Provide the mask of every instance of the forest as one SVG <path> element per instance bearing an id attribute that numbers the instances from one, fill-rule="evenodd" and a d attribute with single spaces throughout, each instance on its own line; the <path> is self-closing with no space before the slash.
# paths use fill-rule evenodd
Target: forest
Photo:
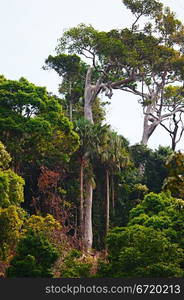
<path id="1" fill-rule="evenodd" d="M 65 30 L 58 40 L 55 50 L 55 55 L 48 55 L 43 66 L 44 71 L 54 70 L 60 79 L 58 88 L 59 96 L 47 91 L 47 87 L 39 87 L 23 77 L 18 80 L 11 80 L 0 74 L 0 277 L 5 278 L 41 277 L 46 278 L 117 278 L 143 277 L 166 278 L 184 277 L 184 147 L 183 139 L 184 127 L 184 26 L 172 10 L 156 0 L 122 0 L 122 4 L 131 12 L 134 20 L 130 27 L 119 29 L 113 29 L 107 32 L 97 30 L 91 25 L 82 24 Z M 106 110 L 116 90 L 121 91 L 124 110 L 129 104 L 126 96 L 131 93 L 142 108 L 144 119 L 140 143 L 132 145 L 125 137 L 119 134 L 106 122 Z M 161 126 L 170 139 L 168 147 L 160 145 L 156 150 L 149 148 L 149 139 Z"/>

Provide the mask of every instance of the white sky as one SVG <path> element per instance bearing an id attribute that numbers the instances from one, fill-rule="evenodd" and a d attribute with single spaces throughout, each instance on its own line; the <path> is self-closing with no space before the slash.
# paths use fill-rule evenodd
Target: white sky
<path id="1" fill-rule="evenodd" d="M 91 24 L 97 29 L 102 30 L 109 30 L 115 28 L 120 28 L 127 27 L 131 24 L 132 16 L 123 6 L 121 0 L 5 0 L 1 0 L 0 17 L 0 73 L 9 79 L 18 79 L 23 76 L 37 85 L 46 86 L 49 92 L 57 93 L 57 89 L 59 82 L 59 76 L 53 71 L 43 71 L 42 67 L 49 54 L 54 54 L 54 50 L 57 44 L 57 40 L 62 34 L 65 29 L 76 26 L 80 23 Z M 120 92 L 116 92 L 111 100 L 112 104 L 108 107 L 107 122 L 111 124 L 113 128 L 126 137 L 132 145 L 133 144 L 141 141 L 143 117 L 141 106 L 137 102 L 135 96 Z M 170 139 L 167 133 L 161 129 L 156 129 L 149 141 L 149 147 L 153 148 L 157 148 L 159 144 L 164 145 L 170 145 Z M 176 12 L 178 17 L 182 20 L 184 13 L 184 4 L 183 0 L 163 0 L 162 2 L 170 7 Z M 183 142 L 180 143 L 178 148 L 184 148 Z"/>

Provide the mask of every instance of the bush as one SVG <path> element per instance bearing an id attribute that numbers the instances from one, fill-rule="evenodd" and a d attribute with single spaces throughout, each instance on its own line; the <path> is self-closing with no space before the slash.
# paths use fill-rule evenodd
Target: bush
<path id="1" fill-rule="evenodd" d="M 4 260 L 7 256 L 9 251 L 14 249 L 21 235 L 21 226 L 22 228 L 25 213 L 21 208 L 14 206 L 16 205 L 12 205 L 7 208 L 0 208 L 0 257 Z"/>
<path id="2" fill-rule="evenodd" d="M 85 278 L 90 277 L 90 271 L 92 266 L 91 263 L 90 263 L 86 261 L 82 261 L 81 254 L 83 254 L 79 251 L 75 249 L 74 249 L 64 258 L 64 262 L 61 269 L 61 277 L 64 278 Z"/>
<path id="3" fill-rule="evenodd" d="M 183 249 L 179 248 L 178 244 L 171 243 L 169 238 L 165 236 L 164 232 L 158 231 L 151 227 L 147 227 L 140 225 L 127 226 L 129 227 L 115 228 L 110 231 L 107 237 L 107 242 L 109 254 L 108 258 L 110 263 L 100 265 L 97 277 L 177 277 L 183 275 L 183 271 L 180 266 L 184 258 L 184 254 Z"/>
<path id="4" fill-rule="evenodd" d="M 11 205 L 20 205 L 20 203 L 24 201 L 24 194 L 23 190 L 24 184 L 24 180 L 19 176 L 17 174 L 10 170 L 5 170 L 1 171 L 0 169 L 0 207 L 5 208 L 6 208 Z"/>
<path id="5" fill-rule="evenodd" d="M 7 270 L 7 277 L 53 277 L 51 270 L 52 265 L 55 263 L 59 255 L 56 249 L 47 239 L 42 233 L 36 233 L 33 231 L 29 231 L 24 238 L 21 239 L 17 247 L 17 253 L 15 257 L 11 260 L 10 266 Z"/>

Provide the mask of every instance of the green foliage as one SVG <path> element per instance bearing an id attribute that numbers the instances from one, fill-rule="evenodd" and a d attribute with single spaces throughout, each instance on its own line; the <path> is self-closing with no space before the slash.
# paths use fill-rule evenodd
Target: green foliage
<path id="1" fill-rule="evenodd" d="M 104 166 L 112 172 L 116 170 L 119 170 L 124 167 L 130 164 L 129 155 L 125 148 L 123 138 L 115 132 L 107 128 L 107 130 L 105 134 L 104 135 L 102 145 L 99 149 L 101 161 Z"/>
<path id="2" fill-rule="evenodd" d="M 4 145 L 0 142 L 0 170 L 2 170 L 7 169 L 11 160 L 11 156 L 10 155 L 6 150 Z"/>
<path id="3" fill-rule="evenodd" d="M 147 214 L 144 213 L 140 214 L 139 214 L 139 211 L 136 211 L 136 213 L 138 213 L 139 215 L 130 220 L 128 224 L 130 227 L 130 225 L 134 225 L 138 224 L 139 225 L 143 225 L 147 220 L 151 220 L 150 219 Z M 133 210 L 132 208 L 131 213 Z"/>
<path id="4" fill-rule="evenodd" d="M 183 272 L 180 266 L 184 256 L 183 250 L 176 244 L 170 242 L 170 240 L 161 232 L 152 228 L 139 225 L 135 225 L 122 228 L 115 228 L 107 235 L 107 242 L 109 254 L 109 264 L 101 266 L 97 276 L 104 277 L 103 273 L 105 270 L 106 275 L 114 277 L 162 277 L 175 277 L 182 276 Z"/>
<path id="5" fill-rule="evenodd" d="M 184 230 L 183 221 L 184 223 L 184 211 L 183 209 L 184 205 L 183 200 L 173 198 L 168 192 L 163 194 L 163 192 L 159 194 L 151 193 L 145 196 L 143 201 L 130 211 L 129 220 L 128 225 L 140 224 L 145 226 L 154 228 L 155 230 L 159 230 L 163 231 L 168 238 L 174 243 L 178 243 L 183 249 L 184 243 L 183 238 L 182 238 Z"/>
<path id="6" fill-rule="evenodd" d="M 10 264 L 10 266 L 7 270 L 7 277 L 53 277 L 51 270 L 51 268 L 58 258 L 58 253 L 54 246 L 48 241 L 42 233 L 37 233 L 33 231 L 29 231 L 20 241 L 17 247 L 17 252 Z"/>
<path id="7" fill-rule="evenodd" d="M 156 22 L 156 27 L 159 32 L 165 40 L 165 42 L 169 45 L 173 45 L 173 43 L 177 43 L 180 44 L 181 42 L 181 35 L 182 37 L 184 26 L 183 28 L 182 22 L 175 18 L 175 13 L 171 11 L 172 10 L 168 7 L 165 7 L 159 15 L 157 15 Z"/>
<path id="8" fill-rule="evenodd" d="M 71 250 L 69 254 L 64 258 L 64 262 L 61 269 L 61 277 L 64 278 L 85 278 L 90 277 L 90 271 L 92 266 L 90 262 L 82 260 L 81 258 L 82 254 L 80 251 L 74 249 L 72 250 Z"/>
<path id="9" fill-rule="evenodd" d="M 24 185 L 25 184 L 23 179 L 11 170 L 7 169 L 11 160 L 11 156 L 9 154 L 6 150 L 3 144 L 0 141 L 0 207 L 4 208 L 9 206 L 10 205 L 18 205 L 22 202 L 24 201 L 23 189 Z"/>
<path id="10" fill-rule="evenodd" d="M 30 216 L 29 218 L 25 220 L 23 228 L 24 235 L 25 234 L 31 230 L 32 231 L 36 234 L 39 233 L 37 234 L 41 233 L 49 239 L 49 241 L 53 241 L 55 232 L 61 231 L 62 226 L 61 225 L 52 215 L 48 214 L 46 215 L 48 216 L 44 217 L 35 215 Z"/>
<path id="11" fill-rule="evenodd" d="M 5 171 L 0 171 L 0 207 L 4 207 L 3 208 L 7 207 L 11 205 L 20 205 L 20 203 L 24 201 L 24 193 L 23 189 L 24 185 L 25 184 L 23 179 L 12 171 L 11 170 L 7 170 Z"/>
<path id="12" fill-rule="evenodd" d="M 153 213 L 156 214 L 163 210 L 164 210 L 165 207 L 169 206 L 170 202 L 172 198 L 165 194 L 164 193 L 156 194 L 152 192 L 150 193 L 144 197 L 144 200 L 142 201 L 142 205 L 147 213 L 149 214 Z"/>
<path id="13" fill-rule="evenodd" d="M 101 146 L 104 142 L 104 135 L 106 134 L 108 125 L 95 124 L 91 124 L 91 122 L 83 118 L 79 118 L 75 123 L 75 129 L 78 134 L 80 138 L 80 146 L 79 150 L 81 155 L 87 157 L 92 157 L 98 154 L 99 150 Z"/>
<path id="14" fill-rule="evenodd" d="M 149 216 L 151 216 L 159 213 L 165 210 L 173 204 L 173 198 L 167 192 L 166 194 L 162 192 L 163 193 L 158 194 L 151 192 L 145 196 L 142 202 L 130 211 L 130 217 L 131 219 L 138 216 L 143 213 L 145 213 Z"/>
<path id="15" fill-rule="evenodd" d="M 171 191 L 171 192 L 174 197 L 176 197 L 184 199 L 184 154 L 180 152 L 175 152 L 168 160 L 166 166 L 168 169 L 168 176 L 165 180 L 163 184 L 163 189 Z"/>
<path id="16" fill-rule="evenodd" d="M 100 263 L 97 275 L 99 277 L 183 277 L 183 268 L 182 270 L 184 254 L 183 250 L 184 244 L 183 236 L 184 228 L 183 224 L 184 220 L 184 213 L 183 209 L 184 205 L 183 200 L 175 199 L 168 193 L 164 193 L 156 194 L 152 192 L 144 196 L 144 199 L 134 208 L 130 212 L 130 219 L 127 227 L 118 227 L 111 230 L 107 236 L 108 255 L 109 261 L 108 263 Z"/>
<path id="17" fill-rule="evenodd" d="M 14 205 L 12 205 L 7 208 L 0 208 L 0 256 L 3 260 L 4 259 L 6 258 L 9 252 L 9 251 L 14 249 L 21 235 L 21 229 L 23 224 L 25 213 L 22 209 Z"/>
<path id="18" fill-rule="evenodd" d="M 54 57 L 50 55 L 49 56 L 45 61 L 47 68 L 49 68 L 53 69 L 61 76 L 67 76 L 69 79 L 76 76 L 79 72 L 79 69 L 80 57 L 74 54 L 74 55 L 59 54 L 59 55 Z"/>
<path id="19" fill-rule="evenodd" d="M 142 58 L 143 49 L 147 49 L 149 52 L 148 47 L 144 47 L 147 41 L 144 41 L 144 39 L 149 39 L 151 43 L 155 45 L 154 39 L 149 38 L 144 35 L 136 35 L 127 29 L 118 31 L 119 30 L 113 30 L 109 32 L 98 31 L 91 26 L 86 26 L 85 24 L 81 24 L 76 27 L 71 28 L 64 32 L 63 36 L 59 39 L 59 43 L 56 49 L 59 55 L 67 52 L 72 53 L 76 53 L 85 57 L 87 56 L 89 61 L 91 61 L 95 67 L 94 69 L 92 81 L 96 82 L 98 78 L 103 77 L 103 83 L 112 82 L 125 79 L 127 77 L 127 73 L 124 68 L 125 66 L 130 68 L 135 67 L 139 65 Z M 136 46 L 132 48 L 132 42 L 133 40 Z M 101 75 L 103 70 L 104 76 Z M 107 68 L 109 63 L 110 68 Z M 152 55 L 150 51 L 150 55 Z"/>
<path id="20" fill-rule="evenodd" d="M 167 176 L 168 175 L 168 171 L 166 167 L 166 162 L 172 153 L 172 151 L 169 147 L 165 147 L 159 146 L 159 148 L 155 150 L 150 149 L 146 146 L 141 144 L 136 144 L 131 147 L 130 151 L 136 168 L 138 168 L 141 166 L 145 167 L 144 168 L 144 173 L 142 177 L 143 178 L 140 178 L 141 183 L 147 186 L 149 190 L 150 190 L 157 193 L 161 191 L 162 189 L 162 185 L 164 180 Z"/>
<path id="21" fill-rule="evenodd" d="M 122 1 L 127 8 L 130 9 L 133 14 L 135 14 L 135 16 L 142 16 L 142 15 L 146 16 L 150 16 L 154 17 L 160 12 L 163 5 L 159 2 L 154 0 L 133 0 L 122 0 Z"/>
<path id="22" fill-rule="evenodd" d="M 18 168 L 25 163 L 32 163 L 33 161 L 39 165 L 48 162 L 49 157 L 53 164 L 54 159 L 65 160 L 69 158 L 70 153 L 76 150 L 78 143 L 78 137 L 74 131 L 72 125 L 62 112 L 62 108 L 57 98 L 48 94 L 45 88 L 36 86 L 22 77 L 19 81 L 7 80 L 0 82 L 0 130 L 1 138 L 13 158 L 14 167 Z"/>

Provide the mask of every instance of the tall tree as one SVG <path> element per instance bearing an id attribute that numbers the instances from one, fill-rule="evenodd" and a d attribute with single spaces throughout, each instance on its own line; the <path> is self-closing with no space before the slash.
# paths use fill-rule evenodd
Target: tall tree
<path id="1" fill-rule="evenodd" d="M 71 54 L 76 53 L 84 57 L 90 62 L 85 76 L 84 93 L 84 118 L 93 124 L 94 123 L 92 110 L 93 104 L 100 92 L 105 92 L 105 95 L 111 98 L 113 89 L 116 89 L 121 86 L 127 86 L 133 82 L 134 82 L 136 75 L 136 66 L 133 60 L 129 59 L 130 56 L 126 47 L 121 41 L 113 32 L 107 33 L 103 32 L 99 32 L 92 27 L 82 24 L 77 27 L 72 28 L 65 32 L 59 41 L 59 44 L 57 48 L 57 54 L 67 53 Z M 89 250 L 92 246 L 92 222 L 88 220 L 91 215 L 93 191 L 92 182 L 92 178 L 88 178 L 85 185 L 86 189 L 84 204 L 86 210 L 86 214 L 84 217 L 85 230 L 84 239 L 85 248 Z"/>
<path id="2" fill-rule="evenodd" d="M 80 57 L 75 54 L 72 55 L 60 54 L 56 56 L 49 55 L 49 57 L 45 60 L 45 64 L 44 69 L 54 69 L 58 74 L 58 75 L 62 77 L 62 82 L 59 89 L 60 93 L 64 95 L 68 103 L 69 107 L 69 118 L 71 122 L 73 118 L 73 105 L 77 100 L 78 102 L 79 98 L 82 94 L 81 89 L 82 91 L 82 82 L 81 82 L 84 71 L 85 73 L 86 68 L 85 64 L 80 62 Z"/>
<path id="3" fill-rule="evenodd" d="M 95 155 L 97 155 L 98 148 L 100 144 L 101 143 L 99 134 L 100 130 L 100 125 L 96 124 L 96 125 L 93 124 L 89 121 L 84 118 L 81 118 L 75 122 L 75 129 L 78 134 L 79 134 L 80 140 L 80 146 L 78 150 L 78 155 L 80 159 L 80 177 L 79 175 L 80 181 L 80 220 L 81 236 L 83 237 L 85 230 L 85 226 L 90 227 L 85 225 L 84 215 L 85 216 L 86 205 L 84 202 L 85 188 L 85 183 L 86 177 L 91 177 L 92 184 L 94 185 L 93 172 L 92 164 L 92 160 Z M 91 220 L 89 217 L 88 222 L 92 222 L 92 218 Z"/>
<path id="4" fill-rule="evenodd" d="M 126 151 L 124 146 L 123 139 L 115 132 L 108 130 L 106 134 L 105 141 L 100 150 L 100 153 L 101 161 L 103 165 L 105 170 L 106 186 L 106 205 L 105 203 L 106 210 L 106 214 L 105 212 L 106 218 L 106 234 L 109 230 L 110 216 L 110 176 L 111 174 L 111 179 L 115 173 L 123 167 L 127 165 L 129 161 L 129 157 L 127 151 Z"/>
<path id="5" fill-rule="evenodd" d="M 168 8 L 163 9 L 162 4 L 158 1 L 153 0 L 147 1 L 127 0 L 123 0 L 123 3 L 131 10 L 135 17 L 135 21 L 132 26 L 131 30 L 136 38 L 133 42 L 133 47 L 138 49 L 142 54 L 142 65 L 140 70 L 141 76 L 140 83 L 133 87 L 135 89 L 128 87 L 122 89 L 125 91 L 130 92 L 142 98 L 140 101 L 143 107 L 144 116 L 143 133 L 141 142 L 146 145 L 149 139 L 157 127 L 170 117 L 172 117 L 177 113 L 183 111 L 184 107 L 182 103 L 172 110 L 166 109 L 164 94 L 164 88 L 176 82 L 183 82 L 184 68 L 184 58 L 182 48 L 182 38 L 184 31 L 184 27 L 180 21 L 176 19 L 173 12 Z M 145 25 L 144 28 L 140 29 L 138 22 L 142 16 L 151 17 L 153 20 Z M 150 40 L 147 44 L 142 41 L 149 38 Z M 143 38 L 141 42 L 141 34 Z"/>

